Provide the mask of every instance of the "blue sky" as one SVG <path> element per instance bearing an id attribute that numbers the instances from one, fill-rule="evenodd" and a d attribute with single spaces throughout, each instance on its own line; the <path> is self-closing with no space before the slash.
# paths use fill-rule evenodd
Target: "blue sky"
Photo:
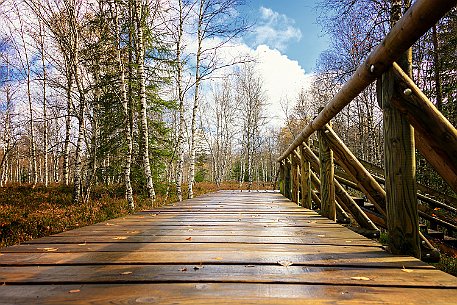
<path id="1" fill-rule="evenodd" d="M 313 72 L 320 53 L 328 48 L 329 43 L 328 38 L 322 31 L 320 26 L 316 22 L 318 15 L 316 8 L 317 0 L 246 0 L 246 12 L 248 19 L 256 21 L 253 32 L 247 35 L 246 41 L 251 47 L 255 47 L 260 44 L 264 44 L 273 49 L 278 49 L 282 54 L 286 55 L 289 59 L 298 61 L 301 67 L 308 73 Z"/>

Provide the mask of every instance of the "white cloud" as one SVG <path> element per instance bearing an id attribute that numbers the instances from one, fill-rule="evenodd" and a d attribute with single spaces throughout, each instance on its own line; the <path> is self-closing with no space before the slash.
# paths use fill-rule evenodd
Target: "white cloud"
<path id="1" fill-rule="evenodd" d="M 257 26 L 255 26 L 253 32 L 254 38 L 254 42 L 256 46 L 264 44 L 276 49 L 283 51 L 287 48 L 287 44 L 291 41 L 299 41 L 302 36 L 301 30 L 294 26 L 295 21 L 283 14 L 276 12 L 269 8 L 260 7 L 259 11 L 260 15 L 260 19 Z"/>
<path id="2" fill-rule="evenodd" d="M 302 88 L 306 89 L 310 87 L 312 78 L 311 74 L 305 74 L 304 70 L 297 61 L 289 59 L 286 55 L 282 55 L 280 51 L 272 49 L 265 45 L 260 45 L 252 52 L 258 62 L 256 66 L 258 73 L 262 77 L 266 91 L 268 100 L 268 111 L 271 119 L 270 124 L 276 126 L 283 125 L 285 118 L 285 114 L 284 107 L 292 108 L 295 103 L 297 97 Z"/>

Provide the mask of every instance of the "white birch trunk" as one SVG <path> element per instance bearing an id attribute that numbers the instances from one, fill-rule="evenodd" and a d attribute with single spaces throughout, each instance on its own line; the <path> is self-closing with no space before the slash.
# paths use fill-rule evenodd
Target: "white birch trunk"
<path id="1" fill-rule="evenodd" d="M 124 171 L 125 195 L 130 210 L 134 210 L 135 206 L 132 187 L 131 182 L 131 168 L 133 148 L 133 142 L 131 134 L 129 115 L 129 111 L 126 87 L 125 76 L 125 71 L 124 66 L 121 55 L 120 38 L 118 11 L 118 6 L 112 0 L 109 5 L 115 5 L 114 10 L 114 22 L 116 42 L 117 56 L 117 61 L 118 67 L 120 74 L 119 85 L 121 93 L 123 113 L 124 117 L 123 120 L 124 128 L 124 132 L 127 144 L 127 149 L 125 158 Z"/>
<path id="2" fill-rule="evenodd" d="M 155 194 L 150 165 L 149 152 L 149 140 L 147 116 L 146 84 L 144 65 L 144 54 L 143 31 L 142 18 L 143 20 L 142 11 L 142 0 L 135 0 L 136 7 L 135 8 L 135 13 L 137 29 L 137 54 L 138 52 L 137 61 L 137 71 L 140 83 L 140 117 L 142 137 L 143 147 L 143 162 L 145 177 L 146 175 L 148 196 L 150 199 L 153 206 L 154 204 Z"/>
<path id="3" fill-rule="evenodd" d="M 183 201 L 182 187 L 184 166 L 184 136 L 185 132 L 184 103 L 183 81 L 182 77 L 183 69 L 183 65 L 181 57 L 181 53 L 183 30 L 183 7 L 182 0 L 178 0 L 179 4 L 179 14 L 178 37 L 176 47 L 177 73 L 177 85 L 178 89 L 179 109 L 179 125 L 178 138 L 177 153 L 178 157 L 177 161 L 176 180 L 176 186 L 178 201 Z"/>
<path id="4" fill-rule="evenodd" d="M 188 188 L 188 199 L 193 198 L 193 185 L 195 178 L 195 167 L 196 149 L 195 145 L 196 127 L 196 119 L 198 111 L 199 103 L 199 89 L 201 80 L 200 75 L 200 69 L 203 38 L 203 8 L 205 4 L 205 0 L 200 0 L 199 13 L 198 19 L 197 40 L 196 64 L 195 71 L 195 85 L 194 102 L 191 121 L 191 128 L 190 151 L 190 163 L 189 167 Z"/>
<path id="5" fill-rule="evenodd" d="M 39 25 L 40 47 L 42 64 L 43 76 L 43 137 L 44 163 L 44 177 L 43 182 L 47 188 L 49 182 L 48 169 L 49 168 L 48 163 L 48 136 L 47 101 L 46 91 L 47 81 L 47 72 L 45 62 L 45 51 L 44 40 L 41 21 Z"/>

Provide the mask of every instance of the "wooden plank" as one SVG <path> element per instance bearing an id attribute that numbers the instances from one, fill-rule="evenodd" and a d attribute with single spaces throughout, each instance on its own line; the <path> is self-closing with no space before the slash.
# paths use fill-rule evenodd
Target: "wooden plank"
<path id="1" fill-rule="evenodd" d="M 310 252 L 310 245 L 272 244 L 260 244 L 226 243 L 222 244 L 218 243 L 209 243 L 189 242 L 182 238 L 179 242 L 171 243 L 161 242 L 151 243 L 147 243 L 138 247 L 137 251 L 145 252 L 162 251 L 201 251 L 203 250 L 211 252 L 218 251 L 258 251 L 281 252 L 294 252 L 303 253 Z M 60 244 L 19 245 L 7 248 L 1 253 L 45 253 L 51 250 L 55 253 L 71 253 L 94 252 L 130 252 L 132 249 L 132 245 L 128 243 L 97 243 L 67 244 L 63 243 Z M 353 240 L 349 239 L 340 244 L 344 247 L 349 245 L 353 247 Z M 368 247 L 381 248 L 380 244 L 373 243 L 371 244 L 367 243 L 363 246 Z M 318 245 L 311 245 L 313 248 Z"/>
<path id="2" fill-rule="evenodd" d="M 287 305 L 298 304 L 316 305 L 327 304 L 391 304 L 414 305 L 430 304 L 439 305 L 450 305 L 457 297 L 457 289 L 429 289 L 361 286 L 298 285 L 259 284 L 239 283 L 202 283 L 134 284 L 38 285 L 33 286 L 29 285 L 0 286 L 0 294 L 3 298 L 3 304 L 103 304 L 115 302 L 121 304 L 180 304 L 184 305 L 203 304 L 218 304 L 222 305 L 243 304 L 263 304 L 272 305 L 283 304 Z"/>
<path id="3" fill-rule="evenodd" d="M 13 267 L 0 267 L 0 281 L 9 284 L 27 283 L 32 284 L 45 283 L 49 284 L 70 283 L 135 283 L 170 282 L 174 283 L 197 282 L 222 282 L 271 283 L 281 283 L 341 285 L 423 287 L 437 286 L 443 288 L 457 288 L 457 282 L 453 276 L 440 272 L 435 269 L 418 269 L 386 268 L 382 269 L 345 267 L 339 268 L 313 267 L 306 266 L 256 265 L 175 265 L 131 265 L 71 266 Z M 368 280 L 356 280 L 357 277 L 364 277 Z"/>
<path id="4" fill-rule="evenodd" d="M 358 266 L 370 266 L 398 268 L 429 268 L 429 266 L 417 259 L 406 256 L 390 256 L 385 251 L 373 248 L 348 246 L 340 247 L 321 245 L 310 246 L 307 252 L 289 252 L 255 251 L 244 252 L 240 251 L 206 251 L 203 246 L 200 251 L 176 251 L 172 253 L 164 251 L 141 252 L 141 244 L 131 246 L 131 252 L 103 252 L 69 253 L 48 252 L 42 253 L 2 253 L 0 266 L 9 266 L 52 265 L 111 264 L 212 264 L 276 264 L 280 261 L 289 261 L 295 265 Z"/>
<path id="5" fill-rule="evenodd" d="M 343 239 L 339 237 L 333 237 L 329 236 L 319 237 L 323 234 L 311 234 L 303 237 L 273 236 L 261 237 L 263 236 L 197 236 L 193 235 L 191 240 L 189 241 L 186 236 L 167 235 L 161 236 L 135 236 L 126 240 L 115 240 L 116 244 L 121 244 L 125 243 L 129 244 L 133 242 L 140 243 L 181 243 L 184 239 L 186 243 L 232 243 L 263 244 L 267 243 L 284 244 L 298 244 L 313 245 L 315 244 L 343 246 L 350 244 L 354 246 L 379 246 L 377 242 L 363 238 L 357 238 Z M 113 243 L 113 237 L 101 236 L 98 234 L 89 236 L 69 236 L 64 238 L 54 237 L 49 237 L 23 243 L 22 245 L 41 245 L 35 247 L 55 247 L 54 244 L 86 244 L 101 243 L 105 245 Z M 4 252 L 9 251 L 10 248 L 4 248 Z"/>

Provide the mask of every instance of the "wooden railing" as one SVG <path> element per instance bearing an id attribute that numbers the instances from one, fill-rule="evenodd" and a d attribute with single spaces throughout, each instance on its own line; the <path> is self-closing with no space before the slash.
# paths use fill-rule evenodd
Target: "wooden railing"
<path id="1" fill-rule="evenodd" d="M 419 215 L 423 218 L 446 227 L 451 231 L 455 230 L 455 226 L 428 214 L 418 209 L 418 200 L 456 212 L 454 208 L 422 195 L 417 195 L 415 176 L 415 147 L 457 193 L 457 131 L 427 98 L 408 76 L 395 62 L 425 33 L 441 18 L 457 4 L 457 0 L 418 0 L 393 27 L 383 40 L 372 52 L 349 80 L 319 113 L 313 121 L 307 125 L 289 147 L 278 159 L 280 163 L 280 189 L 285 196 L 307 208 L 313 208 L 312 202 L 320 206 L 321 214 L 333 220 L 347 220 L 350 214 L 357 223 L 362 234 L 369 236 L 379 236 L 379 228 L 387 228 L 390 252 L 411 255 L 427 260 L 439 260 L 439 254 L 419 230 Z M 375 80 L 378 80 L 377 94 L 384 111 L 385 143 L 384 147 L 385 163 L 385 178 L 373 176 L 354 155 L 332 129 L 329 124 L 330 120 Z M 373 206 L 375 211 L 371 214 L 358 205 L 341 184 L 352 187 L 362 192 Z M 309 139 L 316 131 L 319 147 L 318 158 L 309 145 Z M 334 161 L 345 171 L 346 178 L 335 176 Z M 406 132 L 406 139 L 402 138 Z"/>

